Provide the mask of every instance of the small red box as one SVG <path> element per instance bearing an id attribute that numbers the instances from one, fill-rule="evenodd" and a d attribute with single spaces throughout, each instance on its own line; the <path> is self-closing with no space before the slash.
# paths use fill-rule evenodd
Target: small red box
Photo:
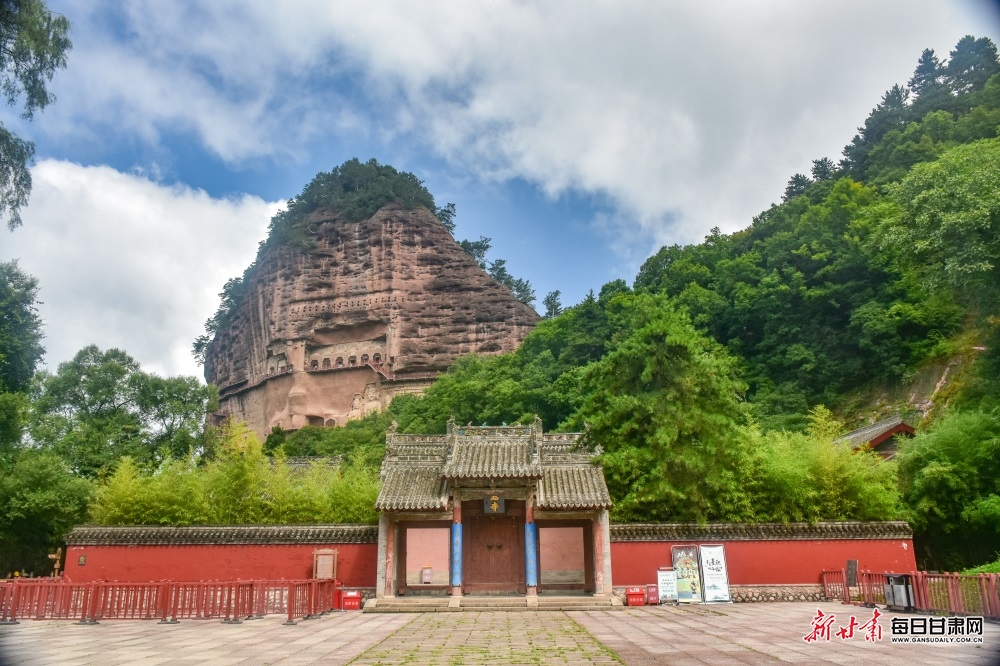
<path id="1" fill-rule="evenodd" d="M 352 591 L 346 591 L 343 596 L 344 610 L 361 610 L 361 595 L 359 591 L 354 590 Z"/>
<path id="2" fill-rule="evenodd" d="M 646 604 L 646 595 L 644 587 L 630 587 L 626 589 L 627 603 L 628 606 L 642 606 Z"/>

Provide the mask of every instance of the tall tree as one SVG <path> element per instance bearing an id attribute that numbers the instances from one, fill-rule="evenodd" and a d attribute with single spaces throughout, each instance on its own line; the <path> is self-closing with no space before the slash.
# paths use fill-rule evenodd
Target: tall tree
<path id="1" fill-rule="evenodd" d="M 990 39 L 983 37 L 977 39 L 968 34 L 958 42 L 954 50 L 949 53 L 950 57 L 944 73 L 947 82 L 952 91 L 960 94 L 981 89 L 990 77 L 1000 71 L 1000 62 L 996 46 Z"/>
<path id="2" fill-rule="evenodd" d="M 815 181 L 820 181 L 832 179 L 836 172 L 836 167 L 834 163 L 831 159 L 824 157 L 824 158 L 813 160 L 811 174 Z"/>
<path id="3" fill-rule="evenodd" d="M 812 181 L 804 174 L 796 173 L 792 177 L 788 182 L 785 191 L 783 195 L 782 200 L 787 202 L 805 193 L 806 190 Z"/>
<path id="4" fill-rule="evenodd" d="M 463 250 L 474 259 L 481 269 L 486 270 L 487 266 L 486 254 L 488 253 L 491 247 L 491 239 L 487 237 L 481 236 L 478 241 L 463 240 L 459 243 Z"/>
<path id="5" fill-rule="evenodd" d="M 702 521 L 720 517 L 719 507 L 738 492 L 738 470 L 728 442 L 734 437 L 744 386 L 736 375 L 736 362 L 716 343 L 696 331 L 687 315 L 674 309 L 665 298 L 644 294 L 616 296 L 628 333 L 614 349 L 582 372 L 583 403 L 571 420 L 571 427 L 588 428 L 588 442 L 603 447 L 602 463 L 616 504 L 615 512 L 620 520 L 646 519 L 682 521 Z"/>
<path id="6" fill-rule="evenodd" d="M 54 96 L 46 89 L 56 70 L 65 67 L 71 43 L 68 37 L 69 23 L 64 16 L 52 13 L 42 0 L 3 0 L 0 4 L 0 86 L 9 106 L 15 106 L 23 99 L 22 118 L 31 119 L 35 111 L 41 110 L 54 101 Z M 32 182 L 28 168 L 34 155 L 34 144 L 21 138 L 0 124 L 0 217 L 7 215 L 7 227 L 12 230 L 22 224 L 20 210 L 27 202 Z"/>
<path id="7" fill-rule="evenodd" d="M 871 113 L 850 144 L 844 148 L 842 166 L 847 169 L 851 176 L 859 180 L 865 180 L 868 164 L 868 155 L 872 148 L 890 131 L 902 127 L 910 115 L 908 106 L 909 90 L 897 84 L 884 94 L 881 101 Z"/>
<path id="8" fill-rule="evenodd" d="M 38 281 L 20 269 L 15 261 L 0 263 L 0 392 L 22 392 L 27 390 L 38 363 L 44 353 L 41 343 L 41 320 L 36 311 Z"/>
<path id="9" fill-rule="evenodd" d="M 443 207 L 439 208 L 435 211 L 435 214 L 448 231 L 453 234 L 456 226 L 454 220 L 456 213 L 456 205 L 453 203 L 448 203 Z"/>
<path id="10" fill-rule="evenodd" d="M 85 520 L 88 501 L 92 490 L 91 482 L 72 475 L 63 460 L 53 453 L 34 449 L 23 449 L 11 465 L 0 464 L 0 576 L 5 576 L 15 570 L 31 572 L 43 576 L 52 566 L 45 555 L 56 548 L 71 528 Z"/>
<path id="11" fill-rule="evenodd" d="M 563 310 L 560 298 L 561 293 L 559 290 L 555 290 L 548 293 L 543 300 L 543 304 L 546 310 L 545 311 L 544 318 L 549 319 L 558 316 Z"/>
<path id="12" fill-rule="evenodd" d="M 942 85 L 944 71 L 933 49 L 925 49 L 922 53 L 913 75 L 908 83 L 909 91 L 915 98 L 927 93 Z"/>
<path id="13" fill-rule="evenodd" d="M 41 446 L 54 450 L 70 463 L 76 472 L 85 476 L 95 476 L 123 456 L 132 456 L 139 463 L 149 466 L 158 464 L 167 455 L 182 455 L 199 446 L 204 413 L 211 396 L 210 389 L 191 377 L 160 378 L 143 372 L 135 359 L 120 349 L 101 350 L 92 344 L 78 352 L 71 361 L 61 364 L 55 374 L 40 373 L 30 428 L 32 439 Z"/>
<path id="14" fill-rule="evenodd" d="M 20 270 L 15 261 L 0 263 L 0 455 L 4 455 L 20 442 L 27 415 L 28 399 L 26 394 L 37 365 L 44 352 L 40 342 L 42 337 L 41 322 L 36 310 L 37 280 Z"/>
<path id="15" fill-rule="evenodd" d="M 488 273 L 496 280 L 508 288 L 518 300 L 527 305 L 531 306 L 535 300 L 535 293 L 529 281 L 519 278 L 513 277 L 506 268 L 506 260 L 502 259 L 498 259 L 491 262 L 488 269 Z"/>

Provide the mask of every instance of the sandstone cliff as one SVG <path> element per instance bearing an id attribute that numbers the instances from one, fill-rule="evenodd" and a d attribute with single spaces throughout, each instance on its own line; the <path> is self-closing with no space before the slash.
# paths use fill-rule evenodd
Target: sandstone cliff
<path id="1" fill-rule="evenodd" d="M 421 391 L 459 355 L 470 353 L 512 352 L 539 319 L 537 314 L 479 268 L 431 213 L 423 208 L 408 210 L 391 203 L 367 219 L 353 223 L 334 213 L 318 211 L 310 216 L 309 233 L 314 247 L 306 250 L 281 245 L 265 250 L 248 282 L 241 304 L 208 347 L 205 365 L 206 380 L 220 387 L 221 413 L 243 419 L 262 437 L 275 425 L 291 430 L 307 424 L 336 425 L 385 406 L 399 392 Z"/>

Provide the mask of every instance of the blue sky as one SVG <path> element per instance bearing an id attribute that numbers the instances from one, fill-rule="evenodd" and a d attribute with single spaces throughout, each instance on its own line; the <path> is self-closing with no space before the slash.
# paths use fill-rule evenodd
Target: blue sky
<path id="1" fill-rule="evenodd" d="M 567 306 L 616 277 L 631 282 L 642 261 L 663 244 L 698 242 L 714 226 L 733 232 L 779 198 L 791 173 L 808 171 L 812 159 L 838 155 L 885 90 L 908 79 L 923 47 L 932 47 L 943 58 L 963 34 L 999 38 L 995 3 L 938 1 L 805 3 L 797 1 L 689 3 L 609 2 L 282 2 L 244 0 L 111 2 L 60 0 L 49 5 L 71 19 L 74 49 L 51 85 L 58 101 L 27 124 L 8 108 L 0 120 L 36 142 L 35 188 L 21 228 L 2 237 L 0 260 L 15 258 L 39 280 L 50 368 L 88 343 L 125 348 L 153 372 L 200 374 L 188 352 L 226 279 L 242 272 L 265 233 L 269 217 L 314 176 L 356 155 L 417 173 L 440 203 L 457 203 L 458 238 L 492 237 L 494 258 L 506 258 L 511 272 L 532 282 L 539 298 L 558 288 Z"/>

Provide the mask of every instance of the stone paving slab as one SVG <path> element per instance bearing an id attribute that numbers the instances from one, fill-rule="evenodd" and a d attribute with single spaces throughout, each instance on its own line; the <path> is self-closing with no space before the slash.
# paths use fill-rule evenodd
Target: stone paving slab
<path id="1" fill-rule="evenodd" d="M 475 612 L 415 614 L 334 614 L 288 627 L 278 615 L 228 626 L 215 621 L 186 621 L 176 625 L 161 625 L 152 621 L 104 621 L 94 627 L 65 621 L 27 621 L 15 626 L 0 626 L 0 664 L 98 664 L 105 666 L 132 664 L 452 664 L 720 664 L 827 664 L 928 666 L 942 664 L 989 666 L 1000 663 L 1000 624 L 984 624 L 984 644 L 894 644 L 889 641 L 891 618 L 913 616 L 882 611 L 883 641 L 872 643 L 862 637 L 805 643 L 817 608 L 836 617 L 834 628 L 845 625 L 853 614 L 861 625 L 873 616 L 871 609 L 826 602 L 645 607 L 621 610 L 518 613 Z"/>
<path id="2" fill-rule="evenodd" d="M 51 664 L 70 665 L 98 664 L 102 666 L 172 664 L 331 664 L 346 664 L 413 620 L 415 615 L 366 615 L 351 612 L 331 614 L 314 620 L 303 620 L 292 626 L 284 625 L 282 616 L 272 616 L 228 626 L 216 620 L 189 620 L 173 625 L 159 624 L 154 621 L 103 621 L 97 625 L 82 625 L 66 621 L 26 621 L 10 626 L 0 626 L 0 665 L 38 666 Z"/>
<path id="3" fill-rule="evenodd" d="M 512 613 L 484 611 L 467 611 L 460 613 L 438 614 L 423 614 L 372 649 L 357 658 L 351 665 L 402 664 L 482 664 L 511 665 L 534 664 L 619 664 L 620 660 L 563 612 Z"/>
<path id="4" fill-rule="evenodd" d="M 833 630 L 848 624 L 852 614 L 861 625 L 872 618 L 872 609 L 829 602 L 814 603 L 729 604 L 685 606 L 635 607 L 619 613 L 571 612 L 567 614 L 618 655 L 625 664 L 676 664 L 680 666 L 708 664 L 777 664 L 781 663 L 924 666 L 947 664 L 985 666 L 1000 665 L 1000 626 L 984 622 L 984 642 L 980 644 L 893 644 L 890 639 L 892 617 L 914 617 L 879 609 L 883 640 L 869 643 L 859 631 L 852 639 L 838 639 L 834 633 L 830 639 L 807 643 L 802 638 L 812 631 L 812 621 L 818 609 L 835 616 Z"/>

